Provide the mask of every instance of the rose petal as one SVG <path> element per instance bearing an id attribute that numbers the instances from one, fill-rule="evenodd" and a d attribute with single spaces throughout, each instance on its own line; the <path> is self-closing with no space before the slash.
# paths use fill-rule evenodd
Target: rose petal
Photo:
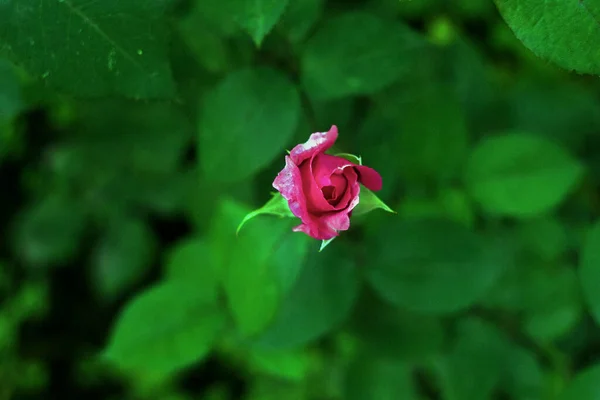
<path id="1" fill-rule="evenodd" d="M 313 133 L 307 142 L 298 145 L 293 148 L 290 153 L 290 156 L 296 165 L 300 165 L 304 160 L 312 158 L 316 154 L 323 153 L 333 145 L 337 139 L 338 135 L 337 127 L 334 124 L 329 131 Z"/>
<path id="2" fill-rule="evenodd" d="M 365 166 L 360 165 L 356 165 L 355 167 L 359 175 L 358 178 L 359 182 L 363 184 L 367 188 L 373 191 L 378 191 L 382 189 L 382 178 L 380 174 L 372 168 Z"/>
<path id="3" fill-rule="evenodd" d="M 304 223 L 293 228 L 293 231 L 298 232 L 303 232 L 316 239 L 321 240 L 327 240 L 337 236 L 339 236 L 339 231 L 344 231 L 349 229 L 350 223 L 348 215 L 344 212 L 339 212 L 333 214 L 325 219 L 320 219 L 318 224 L 310 225 Z"/>
<path id="4" fill-rule="evenodd" d="M 315 224 L 308 224 L 304 223 L 293 228 L 293 231 L 298 232 L 303 232 L 316 239 L 321 240 L 328 240 L 334 237 L 339 236 L 339 232 L 348 230 L 350 226 L 350 214 L 359 202 L 359 196 L 360 186 L 356 183 L 351 191 L 354 196 L 348 207 L 346 209 L 321 216 L 315 220 Z"/>
<path id="5" fill-rule="evenodd" d="M 339 201 L 337 203 L 334 208 L 337 210 L 343 210 L 347 209 L 353 199 L 358 196 L 358 191 L 360 187 L 357 182 L 358 182 L 358 178 L 356 172 L 352 166 L 348 166 L 342 170 L 347 182 L 347 186 Z"/>
<path id="6" fill-rule="evenodd" d="M 312 164 L 312 174 L 319 187 L 331 185 L 331 176 L 336 172 L 340 172 L 346 166 L 353 166 L 354 164 L 343 158 L 325 154 L 318 154 L 313 157 Z"/>
<path id="7" fill-rule="evenodd" d="M 313 175 L 314 175 L 318 185 L 322 186 L 331 185 L 330 178 L 332 171 L 339 168 L 343 168 L 349 165 L 353 165 L 359 174 L 359 182 L 369 189 L 375 191 L 381 190 L 382 186 L 382 179 L 379 173 L 373 169 L 366 166 L 355 164 L 343 158 L 326 154 L 315 156 L 315 160 L 313 166 Z"/>
<path id="8" fill-rule="evenodd" d="M 301 172 L 298 167 L 289 156 L 285 156 L 286 165 L 283 170 L 279 172 L 273 183 L 273 187 L 278 190 L 287 201 L 291 211 L 297 217 L 302 219 L 303 221 L 309 219 L 310 216 L 308 212 L 305 194 L 303 193 Z"/>
<path id="9" fill-rule="evenodd" d="M 319 217 L 311 215 L 308 209 L 305 194 L 303 190 L 302 179 L 300 170 L 289 156 L 286 156 L 286 166 L 277 176 L 273 183 L 273 187 L 278 190 L 287 201 L 291 211 L 297 217 L 301 219 L 303 223 L 292 230 L 297 231 L 301 231 L 314 238 L 321 240 L 323 236 L 328 236 L 332 232 L 324 232 L 321 230 L 325 229 L 319 221 Z"/>
<path id="10" fill-rule="evenodd" d="M 334 211 L 333 206 L 326 200 L 320 188 L 317 184 L 311 172 L 311 165 L 310 160 L 302 164 L 303 165 L 299 168 L 301 175 L 302 183 L 304 195 L 306 196 L 306 202 L 308 210 L 313 213 L 320 214 L 324 212 Z"/>
<path id="11" fill-rule="evenodd" d="M 330 176 L 331 181 L 331 185 L 326 187 L 331 187 L 332 191 L 330 199 L 327 201 L 335 202 L 342 197 L 346 190 L 348 186 L 348 181 L 346 177 L 345 177 L 343 173 L 336 173 Z"/>

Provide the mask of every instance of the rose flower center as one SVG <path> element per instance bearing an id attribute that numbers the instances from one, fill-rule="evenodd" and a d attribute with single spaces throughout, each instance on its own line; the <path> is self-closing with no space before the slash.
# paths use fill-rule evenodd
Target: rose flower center
<path id="1" fill-rule="evenodd" d="M 321 190 L 325 199 L 333 206 L 337 205 L 341 199 L 346 189 L 347 185 L 347 180 L 343 175 L 339 174 L 335 174 L 331 176 L 331 185 L 323 186 Z"/>

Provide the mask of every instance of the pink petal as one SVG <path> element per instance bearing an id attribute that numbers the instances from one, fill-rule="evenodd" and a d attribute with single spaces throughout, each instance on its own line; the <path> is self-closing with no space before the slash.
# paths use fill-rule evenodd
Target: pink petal
<path id="1" fill-rule="evenodd" d="M 343 231 L 349 229 L 350 223 L 349 218 L 346 212 L 342 211 L 331 215 L 323 219 L 319 219 L 317 223 L 313 224 L 308 224 L 304 223 L 293 228 L 293 231 L 298 232 L 302 232 L 318 240 L 327 240 L 337 236 L 339 236 L 339 231 Z"/>
<path id="2" fill-rule="evenodd" d="M 340 211 L 329 213 L 315 218 L 308 223 L 304 223 L 293 228 L 293 231 L 298 232 L 303 232 L 312 237 L 319 240 L 327 240 L 332 238 L 338 236 L 340 231 L 348 230 L 350 226 L 350 214 L 359 202 L 360 185 L 357 183 L 346 193 L 351 193 L 353 197 L 348 206 L 348 207 Z"/>
<path id="3" fill-rule="evenodd" d="M 373 169 L 369 167 L 360 165 L 356 165 L 355 167 L 359 175 L 358 178 L 359 182 L 363 184 L 367 188 L 373 191 L 378 191 L 382 189 L 382 178 L 378 172 Z"/>
<path id="4" fill-rule="evenodd" d="M 351 189 L 357 181 L 358 177 L 354 169 L 354 165 L 346 160 L 336 157 L 323 154 L 316 154 L 311 160 L 303 163 L 299 169 L 301 173 L 303 188 L 303 192 L 306 197 L 306 204 L 309 212 L 315 214 L 314 218 L 320 218 L 321 214 L 345 209 L 348 205 L 353 195 Z M 335 207 L 326 200 L 321 187 L 332 185 L 332 174 L 343 174 L 345 183 L 344 191 L 336 195 L 340 198 Z M 316 180 L 315 176 L 319 174 L 321 175 Z M 314 172 L 317 167 L 320 172 Z"/>
<path id="5" fill-rule="evenodd" d="M 299 170 L 300 170 L 302 180 L 303 190 L 307 200 L 307 207 L 310 212 L 320 214 L 326 212 L 332 211 L 335 209 L 326 200 L 320 188 L 317 184 L 312 174 L 312 170 L 310 161 L 303 163 Z"/>
<path id="6" fill-rule="evenodd" d="M 331 185 L 325 187 L 332 187 L 332 192 L 329 200 L 334 202 L 339 199 L 341 199 L 342 195 L 346 192 L 346 188 L 348 187 L 348 181 L 346 177 L 341 173 L 336 173 L 330 176 L 331 181 Z"/>
<path id="7" fill-rule="evenodd" d="M 381 190 L 382 186 L 382 179 L 379 173 L 373 169 L 366 166 L 355 164 L 343 158 L 326 154 L 315 156 L 315 162 L 313 165 L 313 174 L 320 186 L 331 185 L 329 177 L 334 169 L 343 168 L 351 164 L 357 171 L 359 175 L 359 182 L 369 189 L 375 191 Z"/>
<path id="8" fill-rule="evenodd" d="M 343 158 L 325 154 L 319 154 L 314 156 L 312 164 L 312 173 L 319 187 L 331 185 L 331 175 L 336 172 L 341 172 L 344 167 L 349 166 L 354 166 L 354 164 Z"/>
<path id="9" fill-rule="evenodd" d="M 290 153 L 290 156 L 296 165 L 300 165 L 305 160 L 311 158 L 316 154 L 325 152 L 327 150 L 334 144 L 337 139 L 338 135 L 337 127 L 334 124 L 329 131 L 313 133 L 307 142 L 298 145 L 293 148 Z"/>
<path id="10" fill-rule="evenodd" d="M 273 187 L 278 190 L 287 201 L 291 211 L 297 217 L 302 219 L 303 221 L 309 218 L 309 214 L 307 209 L 306 198 L 303 192 L 302 185 L 302 180 L 300 170 L 290 157 L 285 156 L 286 165 L 283 170 L 279 172 L 273 183 Z"/>
<path id="11" fill-rule="evenodd" d="M 320 240 L 328 240 L 323 238 L 327 237 L 327 235 L 320 232 L 317 225 L 313 224 L 307 224 L 303 223 L 291 229 L 295 232 L 302 232 L 315 239 Z"/>
<path id="12" fill-rule="evenodd" d="M 357 175 L 353 167 L 347 167 L 343 169 L 344 178 L 345 177 L 347 182 L 347 186 L 345 191 L 335 207 L 335 209 L 340 210 L 344 210 L 349 211 L 351 210 L 346 210 L 353 200 L 358 196 L 360 187 L 357 183 Z"/>

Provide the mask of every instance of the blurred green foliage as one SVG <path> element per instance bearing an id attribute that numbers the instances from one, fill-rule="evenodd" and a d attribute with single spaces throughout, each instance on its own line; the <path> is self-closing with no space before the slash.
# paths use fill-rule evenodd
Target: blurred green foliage
<path id="1" fill-rule="evenodd" d="M 9 0 L 0 3 L 0 399 L 269 400 L 600 400 L 600 82 L 597 76 L 600 72 L 600 1 L 590 0 L 551 3 L 538 0 L 344 0 L 61 0 L 57 1 Z M 287 150 L 335 124 L 339 127 L 338 151 L 356 154 L 383 175 L 384 189 L 377 195 L 398 214 L 376 211 L 352 217 L 352 227 L 319 253 L 319 242 L 292 230 L 295 220 L 260 214 L 235 233 L 245 214 L 266 204 Z"/>

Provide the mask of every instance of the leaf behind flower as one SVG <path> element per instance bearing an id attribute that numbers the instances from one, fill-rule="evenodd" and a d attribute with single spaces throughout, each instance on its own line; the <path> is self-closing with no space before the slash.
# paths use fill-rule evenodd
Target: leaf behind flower
<path id="1" fill-rule="evenodd" d="M 379 208 L 385 211 L 390 212 L 395 214 L 397 213 L 388 206 L 371 191 L 362 185 L 361 184 L 360 195 L 360 201 L 358 205 L 354 208 L 353 212 L 353 216 L 362 215 Z"/>
<path id="2" fill-rule="evenodd" d="M 257 216 L 263 214 L 280 216 L 281 218 L 288 217 L 295 217 L 291 211 L 288 204 L 286 199 L 279 193 L 275 193 L 269 201 L 265 205 L 260 208 L 253 211 L 247 214 L 238 226 L 236 231 L 236 235 L 238 234 L 245 223 Z"/>

